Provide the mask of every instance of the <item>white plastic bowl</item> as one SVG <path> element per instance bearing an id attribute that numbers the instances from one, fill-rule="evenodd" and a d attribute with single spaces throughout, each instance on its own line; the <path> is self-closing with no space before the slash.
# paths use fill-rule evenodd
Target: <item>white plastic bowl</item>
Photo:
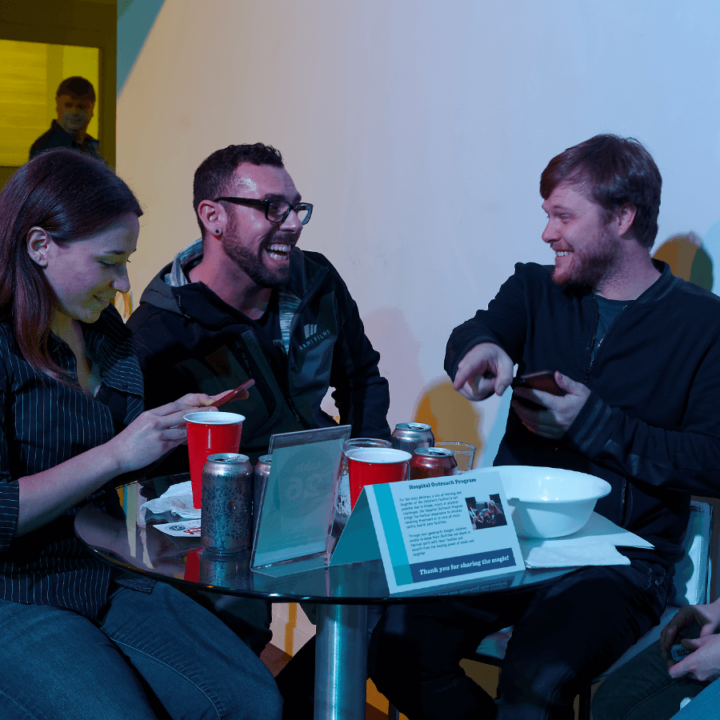
<path id="1" fill-rule="evenodd" d="M 525 466 L 500 466 L 493 469 L 500 471 L 505 493 L 509 503 L 516 510 L 513 514 L 518 534 L 526 537 L 543 538 L 562 537 L 580 531 L 588 521 L 598 499 L 608 495 L 611 490 L 610 484 L 603 479 L 583 473 L 553 468 Z"/>

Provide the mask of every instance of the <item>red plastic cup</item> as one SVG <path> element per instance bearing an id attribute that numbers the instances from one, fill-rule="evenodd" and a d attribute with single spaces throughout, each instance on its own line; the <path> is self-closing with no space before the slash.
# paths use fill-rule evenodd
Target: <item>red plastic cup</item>
<path id="1" fill-rule="evenodd" d="M 348 459 L 351 508 L 353 508 L 362 490 L 366 485 L 370 485 L 407 480 L 408 468 L 412 456 L 407 452 L 395 449 L 385 448 L 355 448 L 347 450 L 346 455 Z"/>
<path id="2" fill-rule="evenodd" d="M 187 433 L 190 473 L 194 508 L 201 508 L 202 472 L 208 456 L 218 453 L 237 453 L 239 449 L 243 422 L 246 418 L 240 414 L 221 412 L 194 412 L 184 416 L 187 426 Z"/>

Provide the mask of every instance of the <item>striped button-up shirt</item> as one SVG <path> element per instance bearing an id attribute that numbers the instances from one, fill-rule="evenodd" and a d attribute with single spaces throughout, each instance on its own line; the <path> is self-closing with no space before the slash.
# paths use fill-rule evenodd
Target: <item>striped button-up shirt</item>
<path id="1" fill-rule="evenodd" d="M 113 307 L 104 311 L 96 323 L 82 326 L 87 352 L 99 369 L 102 382 L 94 398 L 37 371 L 21 356 L 9 323 L 0 323 L 0 399 L 2 410 L 0 417 L 0 598 L 23 603 L 45 604 L 72 609 L 88 617 L 95 617 L 106 602 L 112 573 L 109 567 L 89 554 L 74 534 L 73 521 L 79 509 L 89 501 L 107 507 L 118 502 L 113 488 L 106 486 L 43 527 L 19 537 L 15 537 L 18 515 L 19 479 L 54 467 L 68 459 L 108 441 L 143 411 L 143 382 L 130 333 Z M 68 345 L 52 335 L 49 349 L 58 365 L 76 377 L 76 360 Z"/>

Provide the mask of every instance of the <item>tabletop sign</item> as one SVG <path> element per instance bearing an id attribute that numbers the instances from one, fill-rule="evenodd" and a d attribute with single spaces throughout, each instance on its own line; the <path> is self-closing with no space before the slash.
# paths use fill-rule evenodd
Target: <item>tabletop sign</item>
<path id="1" fill-rule="evenodd" d="M 272 456 L 271 469 L 262 495 L 254 512 L 256 524 L 251 563 L 251 570 L 276 577 L 327 565 L 330 559 L 331 531 L 340 479 L 343 446 L 351 431 L 350 425 L 332 427 L 272 435 L 270 449 Z"/>
<path id="2" fill-rule="evenodd" d="M 363 489 L 334 552 L 330 564 L 339 565 L 382 558 L 390 592 L 394 593 L 505 574 L 524 570 L 524 564 L 515 529 L 508 512 L 508 507 L 499 472 L 485 469 L 458 475 L 367 486 Z"/>

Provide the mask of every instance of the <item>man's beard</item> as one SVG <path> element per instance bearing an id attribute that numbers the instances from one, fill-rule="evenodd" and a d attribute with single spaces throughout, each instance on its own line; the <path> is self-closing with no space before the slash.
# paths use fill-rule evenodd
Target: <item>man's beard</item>
<path id="1" fill-rule="evenodd" d="M 611 275 L 616 265 L 620 240 L 613 238 L 604 228 L 596 241 L 577 251 L 573 250 L 571 266 L 560 274 L 557 269 L 553 271 L 552 280 L 559 285 L 586 285 L 595 290 Z"/>
<path id="2" fill-rule="evenodd" d="M 233 240 L 237 237 L 236 224 L 231 220 L 223 238 L 223 245 L 226 255 L 241 268 L 256 285 L 265 288 L 278 288 L 286 285 L 289 278 L 289 266 L 272 270 L 264 264 L 262 256 L 265 248 L 274 242 L 277 231 L 274 231 L 263 240 L 256 255 L 247 248 L 240 245 Z"/>

